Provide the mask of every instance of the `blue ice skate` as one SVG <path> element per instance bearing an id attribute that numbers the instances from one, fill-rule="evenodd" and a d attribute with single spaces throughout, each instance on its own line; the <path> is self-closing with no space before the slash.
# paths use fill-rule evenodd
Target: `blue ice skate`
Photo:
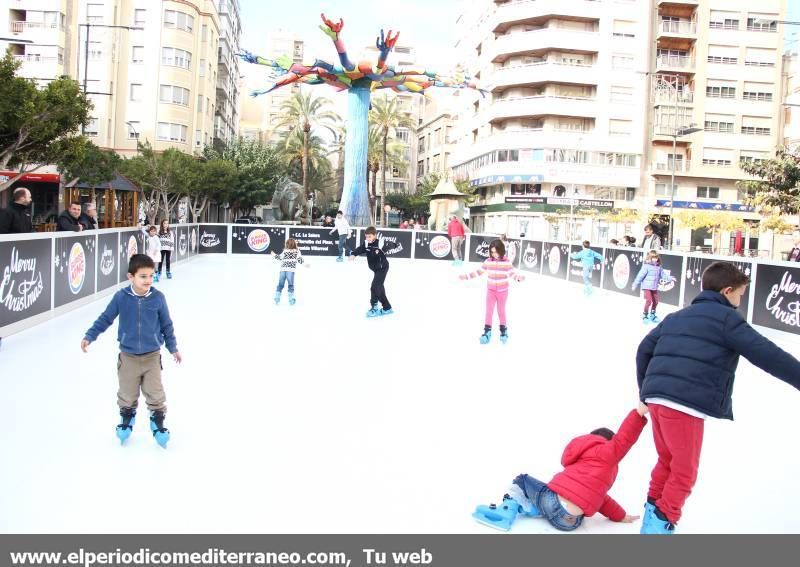
<path id="1" fill-rule="evenodd" d="M 480 338 L 480 344 L 487 344 L 490 342 L 492 333 L 490 328 L 485 328 L 483 333 Z"/>
<path id="2" fill-rule="evenodd" d="M 657 324 L 661 322 L 660 318 L 656 316 L 655 312 L 651 312 L 649 316 L 649 318 L 651 322 Z"/>
<path id="3" fill-rule="evenodd" d="M 336 260 L 336 262 L 343 262 L 344 260 L 342 256 L 338 256 Z"/>
<path id="4" fill-rule="evenodd" d="M 644 324 L 648 324 L 652 321 L 651 320 L 648 314 L 646 312 L 642 317 L 642 321 Z"/>
<path id="5" fill-rule="evenodd" d="M 167 274 L 167 279 L 172 279 L 172 275 L 171 272 L 168 271 Z"/>
<path id="6" fill-rule="evenodd" d="M 390 315 L 394 313 L 393 309 L 389 308 L 391 309 L 381 309 L 380 314 L 381 316 Z"/>
<path id="7" fill-rule="evenodd" d="M 381 315 L 381 309 L 378 308 L 375 304 L 365 315 L 369 318 L 377 317 Z"/>
<path id="8" fill-rule="evenodd" d="M 500 340 L 502 344 L 506 344 L 508 340 L 507 327 L 501 325 L 500 330 Z"/>
<path id="9" fill-rule="evenodd" d="M 509 531 L 519 513 L 523 513 L 523 509 L 518 502 L 506 494 L 501 505 L 492 504 L 488 505 L 480 505 L 476 507 L 475 511 L 472 515 L 475 520 L 489 527 L 503 531 Z M 538 510 L 534 507 L 532 511 L 526 514 L 535 517 L 541 516 Z"/>
<path id="10" fill-rule="evenodd" d="M 116 434 L 122 445 L 129 438 L 132 432 L 132 428 L 135 422 L 135 416 L 136 412 L 134 408 L 121 408 L 120 413 L 122 420 L 120 424 L 116 428 Z"/>
<path id="11" fill-rule="evenodd" d="M 155 272 L 153 279 L 154 282 L 159 282 L 160 276 L 160 274 L 156 273 Z"/>
<path id="12" fill-rule="evenodd" d="M 653 503 L 645 502 L 645 513 L 642 521 L 642 525 L 640 530 L 640 534 L 651 535 L 670 535 L 674 534 L 675 526 L 667 520 L 659 517 L 660 512 Z"/>
<path id="13" fill-rule="evenodd" d="M 295 305 L 296 301 L 293 291 L 288 294 L 288 301 L 290 305 Z"/>
<path id="14" fill-rule="evenodd" d="M 165 415 L 162 411 L 151 412 L 150 421 L 150 426 L 155 440 L 161 447 L 166 449 L 167 442 L 170 440 L 170 434 L 168 429 L 164 427 L 164 421 Z"/>
<path id="15" fill-rule="evenodd" d="M 281 298 L 281 293 L 280 291 L 277 291 L 275 292 L 274 301 L 277 306 L 280 302 Z"/>

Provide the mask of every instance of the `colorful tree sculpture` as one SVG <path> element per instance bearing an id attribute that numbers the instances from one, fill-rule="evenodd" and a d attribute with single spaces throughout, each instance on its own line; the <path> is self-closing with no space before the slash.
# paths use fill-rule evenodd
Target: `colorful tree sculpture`
<path id="1" fill-rule="evenodd" d="M 272 61 L 245 51 L 239 55 L 244 61 L 269 67 L 277 79 L 268 89 L 252 92 L 254 97 L 294 83 L 302 83 L 311 85 L 328 84 L 339 91 L 348 90 L 348 112 L 345 148 L 345 164 L 344 189 L 340 208 L 352 223 L 363 226 L 369 222 L 369 204 L 366 183 L 368 136 L 368 115 L 371 91 L 378 89 L 391 89 L 396 92 L 424 93 L 427 88 L 442 87 L 461 89 L 470 88 L 480 91 L 471 78 L 463 74 L 448 77 L 417 68 L 397 69 L 385 63 L 400 34 L 392 35 L 391 29 L 385 37 L 383 30 L 376 42 L 379 53 L 377 66 L 365 60 L 353 65 L 341 39 L 341 31 L 345 23 L 340 19 L 338 23 L 328 20 L 323 13 L 321 30 L 332 39 L 338 52 L 340 65 L 334 65 L 318 59 L 311 66 L 294 63 L 287 55 Z"/>

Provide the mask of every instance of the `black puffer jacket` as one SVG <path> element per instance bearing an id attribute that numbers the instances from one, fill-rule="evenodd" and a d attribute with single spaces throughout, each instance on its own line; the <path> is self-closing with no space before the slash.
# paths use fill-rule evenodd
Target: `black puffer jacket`
<path id="1" fill-rule="evenodd" d="M 83 229 L 83 225 L 76 219 L 70 215 L 68 211 L 64 210 L 59 216 L 57 220 L 57 231 L 80 231 Z"/>
<path id="2" fill-rule="evenodd" d="M 800 362 L 753 329 L 720 292 L 704 291 L 687 307 L 667 316 L 640 344 L 637 354 L 637 375 L 641 401 L 650 398 L 663 398 L 696 410 L 712 417 L 732 420 L 732 389 L 740 354 L 756 366 L 800 390 Z"/>
<path id="3" fill-rule="evenodd" d="M 33 231 L 30 208 L 17 203 L 11 203 L 8 208 L 0 211 L 0 234 L 13 233 L 29 233 Z"/>
<path id="4" fill-rule="evenodd" d="M 377 239 L 371 243 L 365 243 L 355 249 L 351 254 L 355 256 L 366 254 L 369 268 L 375 272 L 388 270 L 389 266 L 388 260 L 383 251 L 390 250 L 397 246 L 395 243 L 385 242 L 383 247 L 379 247 L 379 242 Z"/>

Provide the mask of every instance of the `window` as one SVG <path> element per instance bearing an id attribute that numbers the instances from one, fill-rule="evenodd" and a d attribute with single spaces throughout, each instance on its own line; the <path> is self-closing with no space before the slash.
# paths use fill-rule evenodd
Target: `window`
<path id="1" fill-rule="evenodd" d="M 144 59 L 144 46 L 132 46 L 132 63 L 143 63 Z"/>
<path id="2" fill-rule="evenodd" d="M 508 161 L 511 162 L 515 162 L 519 161 L 519 150 L 497 150 L 497 162 L 504 162 Z"/>
<path id="3" fill-rule="evenodd" d="M 633 98 L 633 88 L 625 86 L 611 86 L 610 91 L 610 101 L 618 103 L 628 103 L 632 102 Z"/>
<path id="4" fill-rule="evenodd" d="M 167 65 L 180 67 L 186 69 L 190 69 L 191 63 L 191 53 L 177 48 L 164 47 L 162 50 L 162 64 Z"/>
<path id="5" fill-rule="evenodd" d="M 206 60 L 204 59 L 200 59 L 198 68 L 199 74 L 199 76 L 203 77 L 206 76 Z"/>
<path id="6" fill-rule="evenodd" d="M 511 195 L 541 195 L 541 184 L 511 184 Z"/>
<path id="7" fill-rule="evenodd" d="M 632 69 L 633 67 L 634 59 L 632 55 L 628 54 L 617 54 L 612 56 L 612 69 Z"/>
<path id="8" fill-rule="evenodd" d="M 204 24 L 201 28 L 201 41 L 205 42 L 208 38 L 208 26 Z"/>
<path id="9" fill-rule="evenodd" d="M 632 132 L 632 120 L 609 119 L 609 135 L 630 135 Z"/>
<path id="10" fill-rule="evenodd" d="M 425 172 L 425 165 L 423 160 L 419 160 L 421 161 L 418 161 L 417 174 L 418 177 L 424 176 Z"/>
<path id="11" fill-rule="evenodd" d="M 697 186 L 697 198 L 715 199 L 719 199 L 719 187 L 701 186 Z"/>
<path id="12" fill-rule="evenodd" d="M 134 25 L 139 26 L 144 26 L 146 22 L 146 9 L 134 9 Z"/>
<path id="13" fill-rule="evenodd" d="M 130 86 L 130 101 L 141 101 L 141 96 L 142 84 L 133 84 L 133 82 Z"/>
<path id="14" fill-rule="evenodd" d="M 159 122 L 158 125 L 158 139 L 160 140 L 184 142 L 185 143 L 187 139 L 187 126 L 173 123 Z"/>
<path id="15" fill-rule="evenodd" d="M 738 64 L 739 47 L 735 46 L 709 45 L 707 60 L 709 63 L 722 64 Z"/>
<path id="16" fill-rule="evenodd" d="M 729 167 L 732 163 L 732 159 L 733 151 L 726 149 L 704 148 L 703 151 L 703 165 Z"/>
<path id="17" fill-rule="evenodd" d="M 404 128 L 400 128 L 396 129 L 396 138 L 401 141 L 407 143 L 409 140 L 409 130 Z"/>
<path id="18" fill-rule="evenodd" d="M 178 104 L 188 106 L 190 98 L 190 91 L 187 89 L 179 86 L 165 85 L 160 85 L 160 102 Z"/>
<path id="19" fill-rule="evenodd" d="M 740 155 L 740 163 L 758 163 L 769 160 L 769 152 L 759 151 L 741 150 Z"/>
<path id="20" fill-rule="evenodd" d="M 202 134 L 201 130 L 197 129 L 199 130 L 195 130 L 195 146 L 200 147 L 202 143 Z"/>
<path id="21" fill-rule="evenodd" d="M 722 11 L 716 10 L 711 10 L 709 27 L 713 29 L 738 30 L 739 26 L 739 14 L 735 12 Z"/>
<path id="22" fill-rule="evenodd" d="M 724 98 L 733 99 L 736 95 L 736 83 L 731 81 L 721 81 L 712 79 L 707 81 L 706 94 L 707 97 L 718 98 Z"/>
<path id="23" fill-rule="evenodd" d="M 172 10 L 165 10 L 164 15 L 164 27 L 178 29 L 189 32 L 193 32 L 194 17 L 185 13 Z"/>
<path id="24" fill-rule="evenodd" d="M 752 48 L 748 47 L 745 54 L 745 65 L 748 66 L 771 67 L 775 67 L 776 61 L 780 61 L 780 56 L 776 50 L 774 49 Z"/>
<path id="25" fill-rule="evenodd" d="M 420 153 L 425 151 L 425 140 L 424 136 L 418 139 L 418 152 L 420 152 Z"/>
<path id="26" fill-rule="evenodd" d="M 103 4 L 86 4 L 87 8 L 86 17 L 88 23 L 103 23 L 104 17 L 104 8 Z"/>
<path id="27" fill-rule="evenodd" d="M 98 135 L 98 131 L 99 121 L 97 118 L 90 118 L 88 123 L 85 127 L 85 132 L 84 132 L 86 136 L 95 137 Z"/>
<path id="28" fill-rule="evenodd" d="M 203 106 L 203 95 L 197 95 L 197 112 L 202 112 Z"/>
<path id="29" fill-rule="evenodd" d="M 772 119 L 769 117 L 764 117 L 742 116 L 742 123 L 741 134 L 757 135 L 771 135 L 771 125 Z"/>
<path id="30" fill-rule="evenodd" d="M 100 59 L 104 57 L 103 48 L 103 42 L 97 41 L 90 41 L 88 44 L 88 54 L 89 58 L 94 59 Z"/>
<path id="31" fill-rule="evenodd" d="M 130 121 L 126 123 L 128 130 L 128 139 L 138 139 L 140 130 L 140 122 L 136 121 Z"/>
<path id="32" fill-rule="evenodd" d="M 749 14 L 747 20 L 747 31 L 770 32 L 777 32 L 777 19 L 774 14 L 772 15 Z"/>
<path id="33" fill-rule="evenodd" d="M 704 129 L 709 132 L 732 133 L 734 130 L 734 115 L 726 115 L 706 114 L 705 119 Z"/>
<path id="34" fill-rule="evenodd" d="M 635 22 L 631 21 L 618 20 L 614 20 L 613 25 L 613 36 L 621 38 L 635 38 Z"/>
<path id="35" fill-rule="evenodd" d="M 668 186 L 664 183 L 655 183 L 655 197 L 667 197 L 671 198 L 672 194 Z M 677 184 L 673 186 L 676 194 L 677 194 L 678 188 Z"/>

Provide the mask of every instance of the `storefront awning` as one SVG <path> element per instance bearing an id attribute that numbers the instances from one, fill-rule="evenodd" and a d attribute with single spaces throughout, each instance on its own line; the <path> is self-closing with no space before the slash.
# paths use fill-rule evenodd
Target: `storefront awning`
<path id="1" fill-rule="evenodd" d="M 91 184 L 85 183 L 78 179 L 66 185 L 67 188 L 94 189 L 112 189 L 118 191 L 128 191 L 137 192 L 141 190 L 132 182 L 125 177 L 117 173 L 116 178 L 109 182 L 97 184 Z"/>
<path id="2" fill-rule="evenodd" d="M 540 174 L 528 174 L 526 175 L 497 175 L 479 178 L 470 180 L 469 185 L 471 187 L 509 183 L 539 183 L 544 180 L 544 176 Z"/>
<path id="3" fill-rule="evenodd" d="M 53 183 L 57 184 L 60 183 L 60 175 L 56 173 L 44 173 L 33 172 L 24 174 L 21 178 L 16 181 L 16 183 L 28 182 L 47 183 Z M 8 171 L 0 171 L 0 183 L 4 183 L 17 176 L 20 172 Z"/>
<path id="4" fill-rule="evenodd" d="M 709 202 L 687 201 L 680 201 L 676 200 L 673 204 L 673 208 L 686 209 L 711 210 L 715 210 L 737 212 L 755 212 L 754 207 L 737 203 L 719 203 Z M 656 200 L 656 207 L 670 207 L 670 200 Z"/>

